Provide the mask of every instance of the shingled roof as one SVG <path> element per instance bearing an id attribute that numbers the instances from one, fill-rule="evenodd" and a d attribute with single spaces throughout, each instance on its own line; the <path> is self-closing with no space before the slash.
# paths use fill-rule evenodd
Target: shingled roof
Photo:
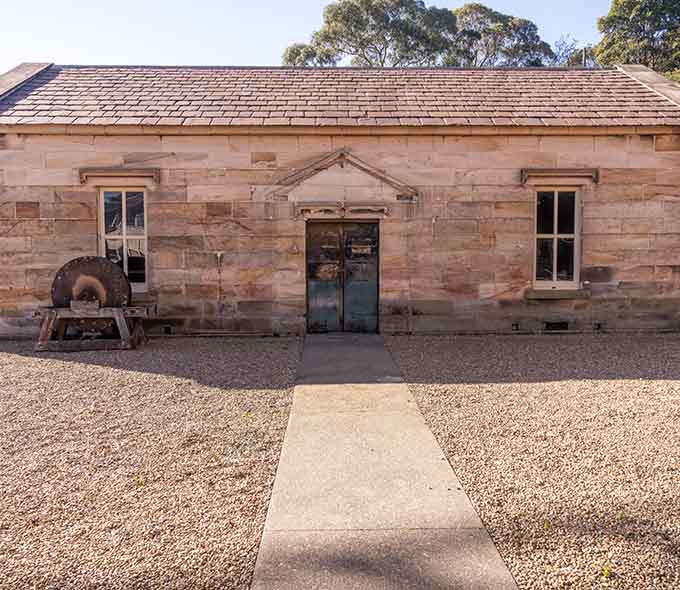
<path id="1" fill-rule="evenodd" d="M 67 66 L 46 64 L 26 80 L 0 96 L 0 125 L 59 124 L 63 125 L 238 126 L 610 126 L 680 125 L 680 95 L 656 90 L 654 74 L 639 66 L 610 69 L 398 69 L 106 66 Z"/>

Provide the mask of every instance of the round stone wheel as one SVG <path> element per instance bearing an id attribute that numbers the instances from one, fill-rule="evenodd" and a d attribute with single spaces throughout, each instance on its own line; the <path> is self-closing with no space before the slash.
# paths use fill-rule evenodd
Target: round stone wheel
<path id="1" fill-rule="evenodd" d="M 72 301 L 98 301 L 101 307 L 122 307 L 131 303 L 131 286 L 125 274 L 118 265 L 103 257 L 86 256 L 74 259 L 65 264 L 57 273 L 53 282 L 51 292 L 53 307 L 69 307 Z"/>

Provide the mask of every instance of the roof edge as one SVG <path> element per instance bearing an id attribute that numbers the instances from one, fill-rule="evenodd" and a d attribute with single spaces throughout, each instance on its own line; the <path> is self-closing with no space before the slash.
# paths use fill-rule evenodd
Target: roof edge
<path id="1" fill-rule="evenodd" d="M 26 82 L 53 65 L 53 63 L 46 63 L 26 62 L 20 64 L 14 68 L 3 74 L 0 74 L 0 99 L 4 98 L 8 95 L 16 90 Z"/>
<path id="2" fill-rule="evenodd" d="M 627 75 L 645 87 L 671 102 L 676 106 L 680 107 L 680 85 L 643 65 L 623 64 L 616 66 L 618 70 Z"/>
<path id="3" fill-rule="evenodd" d="M 123 125 L 53 124 L 0 124 L 0 134 L 11 133 L 46 135 L 83 135 L 112 136 L 131 135 L 154 136 L 162 135 L 177 136 L 196 135 L 200 136 L 215 135 L 221 136 L 254 135 L 266 136 L 273 135 L 284 135 L 391 136 L 399 135 L 412 136 L 460 136 L 501 135 L 621 135 L 630 134 L 663 135 L 680 135 L 680 124 L 650 125 L 642 125 L 635 123 L 623 125 L 589 126 L 511 126 L 507 125 L 467 126 L 323 126 L 239 126 Z"/>

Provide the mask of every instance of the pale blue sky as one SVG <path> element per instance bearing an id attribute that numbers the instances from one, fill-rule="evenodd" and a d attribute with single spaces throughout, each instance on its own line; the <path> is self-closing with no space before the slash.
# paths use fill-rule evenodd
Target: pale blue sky
<path id="1" fill-rule="evenodd" d="M 0 14 L 0 73 L 24 61 L 44 61 L 65 64 L 244 65 L 279 65 L 284 48 L 292 42 L 308 40 L 309 34 L 321 24 L 323 8 L 328 0 L 238 0 L 15 0 L 4 2 Z M 541 36 L 552 44 L 562 33 L 569 33 L 582 42 L 596 43 L 599 37 L 596 26 L 597 19 L 609 10 L 611 0 L 487 0 L 484 4 L 502 12 L 531 19 L 538 25 Z M 441 0 L 427 4 L 453 8 L 463 5 L 464 1 Z"/>

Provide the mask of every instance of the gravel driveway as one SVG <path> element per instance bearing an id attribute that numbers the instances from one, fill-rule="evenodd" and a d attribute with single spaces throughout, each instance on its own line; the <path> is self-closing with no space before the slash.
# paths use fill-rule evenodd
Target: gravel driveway
<path id="1" fill-rule="evenodd" d="M 603 335 L 599 336 L 486 337 L 446 338 L 410 337 L 388 338 L 388 346 L 409 383 L 427 420 L 522 589 L 571 588 L 680 589 L 680 336 Z"/>
<path id="2" fill-rule="evenodd" d="M 250 582 L 289 411 L 301 343 L 297 339 L 156 339 L 139 351 L 33 355 L 29 343 L 0 342 L 0 581 L 0 588 L 79 588 L 207 588 L 246 589 Z"/>

